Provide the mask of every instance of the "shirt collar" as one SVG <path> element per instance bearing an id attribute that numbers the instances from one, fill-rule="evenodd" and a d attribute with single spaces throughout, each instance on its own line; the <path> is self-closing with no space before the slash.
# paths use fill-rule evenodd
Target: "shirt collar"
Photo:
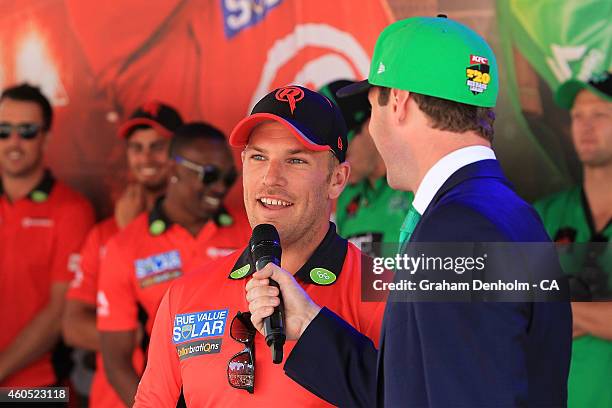
<path id="1" fill-rule="evenodd" d="M 169 217 L 168 217 L 163 208 L 163 202 L 166 196 L 161 196 L 156 201 L 152 209 L 149 214 L 148 220 L 149 230 L 149 234 L 156 236 L 160 235 L 169 230 L 173 223 Z M 228 227 L 234 224 L 233 218 L 229 213 L 224 206 L 221 206 L 218 211 L 213 217 L 213 220 L 218 227 Z"/>
<path id="2" fill-rule="evenodd" d="M 348 241 L 337 235 L 335 225 L 331 222 L 326 235 L 310 257 L 294 276 L 303 283 L 321 286 L 328 286 L 334 284 L 337 280 L 342 270 L 348 249 Z M 243 251 L 232 269 L 232 272 L 228 275 L 228 279 L 237 280 L 244 279 L 255 273 L 255 263 L 251 255 L 250 247 L 248 245 Z"/>
<path id="3" fill-rule="evenodd" d="M 48 200 L 49 196 L 52 191 L 56 181 L 51 171 L 46 169 L 40 182 L 28 193 L 27 198 L 32 201 L 38 203 L 42 203 Z M 4 194 L 3 186 L 0 178 L 0 196 Z"/>
<path id="4" fill-rule="evenodd" d="M 415 194 L 414 200 L 412 204 L 419 214 L 423 215 L 425 211 L 441 187 L 450 177 L 454 173 L 461 168 L 470 164 L 483 160 L 496 159 L 495 154 L 491 148 L 484 146 L 470 146 L 451 152 L 442 158 L 428 170 L 421 182 Z"/>

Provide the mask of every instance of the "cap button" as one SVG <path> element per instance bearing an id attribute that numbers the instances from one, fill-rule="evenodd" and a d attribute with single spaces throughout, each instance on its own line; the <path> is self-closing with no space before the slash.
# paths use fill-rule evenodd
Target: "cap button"
<path id="1" fill-rule="evenodd" d="M 438 14 L 437 17 L 440 18 L 447 18 L 449 17 L 445 14 Z"/>

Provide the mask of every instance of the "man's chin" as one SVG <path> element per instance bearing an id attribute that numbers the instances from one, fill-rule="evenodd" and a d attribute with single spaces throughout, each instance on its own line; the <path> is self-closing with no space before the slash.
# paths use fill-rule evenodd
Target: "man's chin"
<path id="1" fill-rule="evenodd" d="M 0 166 L 0 173 L 7 177 L 16 179 L 28 177 L 38 170 L 38 167 L 32 166 L 20 165 L 22 166 Z"/>
<path id="2" fill-rule="evenodd" d="M 165 190 L 167 184 L 167 180 L 165 179 L 157 179 L 153 180 L 149 179 L 139 179 L 138 181 L 145 189 L 149 191 L 154 192 Z"/>

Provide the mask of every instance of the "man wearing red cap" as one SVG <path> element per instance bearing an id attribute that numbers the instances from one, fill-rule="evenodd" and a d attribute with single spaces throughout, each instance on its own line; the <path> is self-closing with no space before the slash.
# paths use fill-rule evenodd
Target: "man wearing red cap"
<path id="1" fill-rule="evenodd" d="M 114 216 L 103 221 L 94 226 L 89 233 L 81 251 L 81 260 L 80 265 L 68 291 L 63 321 L 63 332 L 65 341 L 71 346 L 88 350 L 99 351 L 99 336 L 96 326 L 96 297 L 101 258 L 104 252 L 107 241 L 139 214 L 152 208 L 156 200 L 165 190 L 168 174 L 168 148 L 172 134 L 182 123 L 181 115 L 173 108 L 160 102 L 149 102 L 136 110 L 131 116 L 119 129 L 119 136 L 126 142 L 126 155 L 129 173 L 129 177 L 132 181 L 116 203 Z M 90 393 L 90 406 L 94 408 L 121 405 L 120 399 L 108 382 L 104 373 L 102 358 L 100 353 L 96 353 L 96 368 Z M 142 351 L 139 346 L 134 353 L 134 364 L 137 371 L 141 373 L 145 362 Z"/>
<path id="2" fill-rule="evenodd" d="M 361 303 L 361 274 L 362 254 L 354 245 L 337 235 L 335 225 L 329 221 L 332 204 L 346 185 L 350 169 L 345 160 L 347 146 L 345 125 L 338 108 L 322 95 L 299 86 L 287 86 L 273 91 L 259 101 L 250 115 L 237 124 L 230 137 L 232 146 L 243 147 L 244 201 L 251 227 L 271 223 L 278 231 L 282 250 L 281 265 L 299 281 L 300 289 L 341 316 L 353 327 L 368 337 L 370 344 L 378 341 L 383 303 Z M 245 286 L 256 268 L 249 246 L 241 251 L 206 265 L 203 272 L 177 282 L 168 290 L 159 308 L 149 348 L 149 360 L 136 397 L 135 407 L 174 406 L 182 388 L 187 405 L 201 407 L 232 406 L 277 406 L 280 400 L 285 406 L 331 406 L 287 378 L 280 367 L 274 365 L 263 337 L 258 335 L 250 322 L 248 305 L 244 297 Z M 288 354 L 295 342 L 289 341 L 283 346 Z"/>

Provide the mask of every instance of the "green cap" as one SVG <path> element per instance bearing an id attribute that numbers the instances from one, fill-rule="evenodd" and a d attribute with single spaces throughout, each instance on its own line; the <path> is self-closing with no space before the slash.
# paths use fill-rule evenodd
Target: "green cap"
<path id="1" fill-rule="evenodd" d="M 555 102 L 560 106 L 567 109 L 572 109 L 576 95 L 583 89 L 585 89 L 607 101 L 612 101 L 612 74 L 608 72 L 593 74 L 591 78 L 587 83 L 578 79 L 571 79 L 561 84 L 557 89 L 554 96 Z"/>
<path id="2" fill-rule="evenodd" d="M 349 136 L 358 132 L 370 116 L 370 105 L 366 93 L 361 93 L 343 98 L 337 98 L 336 93 L 339 89 L 355 83 L 355 81 L 342 79 L 331 82 L 323 86 L 319 91 L 339 107 L 343 117 L 346 123 Z"/>
<path id="3" fill-rule="evenodd" d="M 482 37 L 469 28 L 444 16 L 438 17 L 414 17 L 398 21 L 385 28 L 376 42 L 368 79 L 337 91 L 338 96 L 343 97 L 363 91 L 374 85 L 400 89 L 471 105 L 483 107 L 495 107 L 498 91 L 498 72 L 496 59 L 494 53 Z"/>

